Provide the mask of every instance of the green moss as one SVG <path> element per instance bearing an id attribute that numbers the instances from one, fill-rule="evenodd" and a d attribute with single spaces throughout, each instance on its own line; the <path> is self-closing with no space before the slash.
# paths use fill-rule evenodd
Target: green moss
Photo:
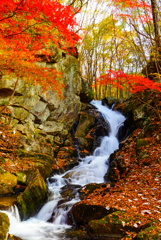
<path id="1" fill-rule="evenodd" d="M 17 199 L 18 206 L 20 207 L 22 214 L 23 218 L 25 218 L 25 219 L 35 214 L 38 209 L 39 211 L 39 209 L 46 199 L 48 190 L 46 185 L 42 177 L 39 172 L 38 170 L 35 178 L 31 181 L 26 189 Z"/>
<path id="2" fill-rule="evenodd" d="M 116 212 L 112 213 L 101 219 L 95 220 L 90 221 L 89 224 L 88 223 L 90 233 L 95 234 L 123 234 L 123 230 L 122 221 L 126 222 L 125 221 L 123 217 L 120 221 L 118 215 L 123 214 L 123 212 L 119 211 Z"/>
<path id="3" fill-rule="evenodd" d="M 4 162 L 5 164 L 5 159 L 1 157 L 0 158 L 0 167 Z"/>
<path id="4" fill-rule="evenodd" d="M 136 144 L 136 152 L 138 155 L 141 151 L 141 147 L 144 147 L 150 143 L 145 139 L 137 139 Z"/>
<path id="5" fill-rule="evenodd" d="M 1 100 L 3 101 L 1 102 L 0 103 L 1 107 L 2 106 L 6 105 L 8 101 Z"/>
<path id="6" fill-rule="evenodd" d="M 137 234 L 138 235 L 134 238 L 137 240 L 160 240 L 161 238 L 161 230 L 155 226 L 150 226 L 152 227 L 149 227 Z"/>

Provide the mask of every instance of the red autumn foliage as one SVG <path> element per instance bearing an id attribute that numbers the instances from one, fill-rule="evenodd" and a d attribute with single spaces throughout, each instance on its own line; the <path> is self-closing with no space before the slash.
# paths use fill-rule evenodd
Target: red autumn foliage
<path id="1" fill-rule="evenodd" d="M 126 90 L 131 92 L 132 93 L 142 92 L 147 89 L 154 90 L 161 92 L 161 83 L 158 83 L 143 77 L 143 76 L 135 74 L 127 74 L 122 71 L 116 71 L 108 70 L 106 75 L 100 76 L 97 80 L 96 85 L 105 85 L 110 84 L 116 87 L 118 87 L 122 90 Z"/>
<path id="2" fill-rule="evenodd" d="M 56 78 L 60 79 L 61 77 L 60 73 L 50 69 L 38 67 L 34 62 L 41 61 L 37 53 L 42 52 L 49 61 L 49 57 L 52 53 L 51 49 L 53 44 L 66 51 L 70 48 L 74 48 L 75 44 L 79 40 L 79 36 L 75 32 L 75 26 L 77 25 L 74 13 L 71 7 L 62 5 L 57 0 L 53 1 L 47 0 L 0 0 L 0 36 L 1 40 L 0 47 L 0 72 L 1 76 L 8 74 L 24 79 L 33 83 L 37 82 L 42 85 L 44 89 L 60 90 L 63 85 L 59 84 L 59 81 L 56 81 Z"/>

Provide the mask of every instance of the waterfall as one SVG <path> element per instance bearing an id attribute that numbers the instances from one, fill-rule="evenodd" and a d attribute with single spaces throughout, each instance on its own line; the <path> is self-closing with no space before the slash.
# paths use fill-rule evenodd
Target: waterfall
<path id="1" fill-rule="evenodd" d="M 115 151 L 119 147 L 119 143 L 117 137 L 118 128 L 125 119 L 125 117 L 121 113 L 112 110 L 106 107 L 101 105 L 101 101 L 92 101 L 92 103 L 102 114 L 105 119 L 109 124 L 111 129 L 109 135 L 102 138 L 102 141 L 100 147 L 96 148 L 92 156 L 88 156 L 82 159 L 79 165 L 61 175 L 55 175 L 51 178 L 53 181 L 48 181 L 49 193 L 49 198 L 47 203 L 45 204 L 37 215 L 31 218 L 26 221 L 20 221 L 19 215 L 16 207 L 11 209 L 11 211 L 3 211 L 9 216 L 10 222 L 10 228 L 9 233 L 19 237 L 25 240 L 44 240 L 62 239 L 62 235 L 66 229 L 72 227 L 66 224 L 66 219 L 68 211 L 72 208 L 73 204 L 79 201 L 79 195 L 76 193 L 72 200 L 70 199 L 64 203 L 63 203 L 58 206 L 58 202 L 63 199 L 62 198 L 60 193 L 63 186 L 67 184 L 78 186 L 83 186 L 89 183 L 100 183 L 104 182 L 104 175 L 106 174 L 108 167 L 108 160 L 111 153 Z M 46 221 L 52 217 L 52 223 Z"/>

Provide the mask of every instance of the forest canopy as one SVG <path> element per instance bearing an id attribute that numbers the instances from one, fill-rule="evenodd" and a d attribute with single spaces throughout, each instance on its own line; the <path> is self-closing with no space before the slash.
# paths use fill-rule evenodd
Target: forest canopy
<path id="1" fill-rule="evenodd" d="M 161 50 L 161 37 L 160 30 L 161 26 L 160 15 L 160 10 L 161 4 L 159 1 L 141 0 L 131 1 L 115 0 L 113 1 L 92 1 L 95 2 L 91 11 L 87 6 L 88 19 L 84 18 L 84 28 L 86 30 L 80 50 L 80 55 L 81 69 L 83 76 L 93 88 L 95 92 L 95 98 L 101 98 L 107 96 L 124 97 L 129 96 L 129 90 L 131 93 L 131 85 L 129 88 L 129 83 L 125 85 L 125 78 L 120 81 L 116 76 L 118 72 L 121 72 L 129 78 L 131 77 L 135 85 L 141 84 L 136 88 L 142 90 L 147 89 L 147 80 L 150 87 L 155 84 L 149 80 L 158 81 L 160 89 L 160 82 L 161 66 L 160 62 Z M 115 81 L 113 75 L 109 76 L 111 71 L 115 74 Z M 117 89 L 123 84 L 123 89 Z M 111 87 L 113 81 L 115 88 Z M 91 1 L 88 1 L 88 5 L 91 5 Z M 142 80 L 144 76 L 146 80 Z M 136 80 L 134 77 L 136 74 Z M 137 91 L 133 89 L 132 91 Z"/>
<path id="2" fill-rule="evenodd" d="M 152 90 L 160 91 L 160 82 L 161 66 L 160 62 L 161 48 L 161 37 L 160 30 L 161 26 L 160 15 L 160 1 L 156 0 L 135 0 L 137 1 L 109 0 L 104 1 L 92 0 L 55 1 L 47 0 L 0 0 L 0 32 L 1 36 L 0 51 L 0 74 L 1 78 L 7 75 L 15 78 L 15 87 L 20 78 L 33 83 L 37 83 L 41 84 L 44 90 L 50 89 L 60 94 L 64 86 L 62 82 L 62 74 L 54 69 L 41 68 L 35 63 L 41 60 L 38 53 L 44 54 L 49 62 L 52 51 L 52 46 L 55 45 L 62 50 L 68 52 L 69 49 L 73 49 L 81 41 L 79 48 L 79 57 L 81 72 L 83 77 L 93 89 L 95 94 L 95 98 L 99 99 L 106 96 L 124 97 L 128 97 L 130 92 L 135 92 L 144 90 L 148 88 Z"/>

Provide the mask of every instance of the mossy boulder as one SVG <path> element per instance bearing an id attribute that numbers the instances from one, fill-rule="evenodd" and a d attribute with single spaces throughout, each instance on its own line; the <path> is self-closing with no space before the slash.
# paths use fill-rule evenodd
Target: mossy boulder
<path id="1" fill-rule="evenodd" d="M 122 211 L 116 211 L 112 213 L 107 215 L 101 219 L 95 220 L 90 221 L 88 224 L 88 229 L 90 234 L 99 235 L 113 234 L 116 235 L 126 235 L 127 230 L 128 231 L 131 232 L 135 232 L 137 233 L 141 231 L 141 229 L 144 229 L 150 226 L 150 223 L 143 225 L 139 225 L 138 223 L 140 220 L 140 216 L 135 214 L 132 215 L 134 216 L 129 216 L 129 218 L 125 217 L 126 212 Z"/>
<path id="2" fill-rule="evenodd" d="M 138 155 L 141 151 L 141 147 L 144 147 L 150 143 L 145 139 L 137 139 L 136 144 L 136 152 Z"/>
<path id="3" fill-rule="evenodd" d="M 1 168 L 0 169 L 0 195 L 3 195 L 10 194 L 14 193 L 14 188 L 16 187 L 17 183 L 17 177 L 10 173 L 6 171 Z"/>
<path id="4" fill-rule="evenodd" d="M 159 227 L 152 226 L 150 227 L 149 227 L 138 233 L 136 237 L 135 236 L 135 240 L 160 240 L 161 238 L 161 229 L 157 228 Z"/>
<path id="5" fill-rule="evenodd" d="M 123 234 L 123 222 L 125 222 L 124 218 L 122 221 L 119 219 L 119 215 L 124 213 L 118 211 L 116 212 L 115 212 L 106 216 L 101 219 L 97 220 L 93 220 L 88 223 L 89 232 L 92 234 L 99 234 L 97 235 L 106 234 Z"/>
<path id="6" fill-rule="evenodd" d="M 30 182 L 25 190 L 17 199 L 18 207 L 20 208 L 22 217 L 25 219 L 26 219 L 29 217 L 34 215 L 41 207 L 47 198 L 48 189 L 46 184 L 43 178 L 37 169 L 37 174 L 35 178 L 33 178 L 31 182 Z"/>
<path id="7" fill-rule="evenodd" d="M 120 176 L 120 174 L 117 168 L 115 167 L 112 168 L 111 167 L 107 173 L 106 173 L 104 177 L 105 181 L 116 182 L 119 180 Z"/>
<path id="8" fill-rule="evenodd" d="M 82 225 L 86 224 L 90 221 L 94 219 L 99 219 L 107 215 L 108 213 L 108 212 L 103 206 L 93 205 L 83 204 L 85 203 L 81 204 L 77 204 L 73 206 L 72 211 L 73 216 L 75 221 L 77 225 Z"/>
<path id="9" fill-rule="evenodd" d="M 8 233 L 10 224 L 8 216 L 4 213 L 0 212 L 0 239 L 3 240 L 7 240 L 8 236 Z"/>
<path id="10" fill-rule="evenodd" d="M 23 185 L 23 184 L 27 185 L 31 180 L 35 174 L 37 170 L 38 169 L 41 175 L 44 179 L 45 180 L 51 174 L 52 170 L 52 166 L 54 162 L 54 158 L 50 156 L 45 154 L 41 154 L 37 153 L 27 152 L 23 150 L 22 150 L 17 151 L 17 152 L 19 156 L 22 160 L 23 162 L 23 158 L 27 161 L 32 163 L 32 169 L 30 165 L 28 169 L 28 165 L 25 166 L 25 170 L 17 172 L 16 174 L 18 179 L 18 183 Z"/>

